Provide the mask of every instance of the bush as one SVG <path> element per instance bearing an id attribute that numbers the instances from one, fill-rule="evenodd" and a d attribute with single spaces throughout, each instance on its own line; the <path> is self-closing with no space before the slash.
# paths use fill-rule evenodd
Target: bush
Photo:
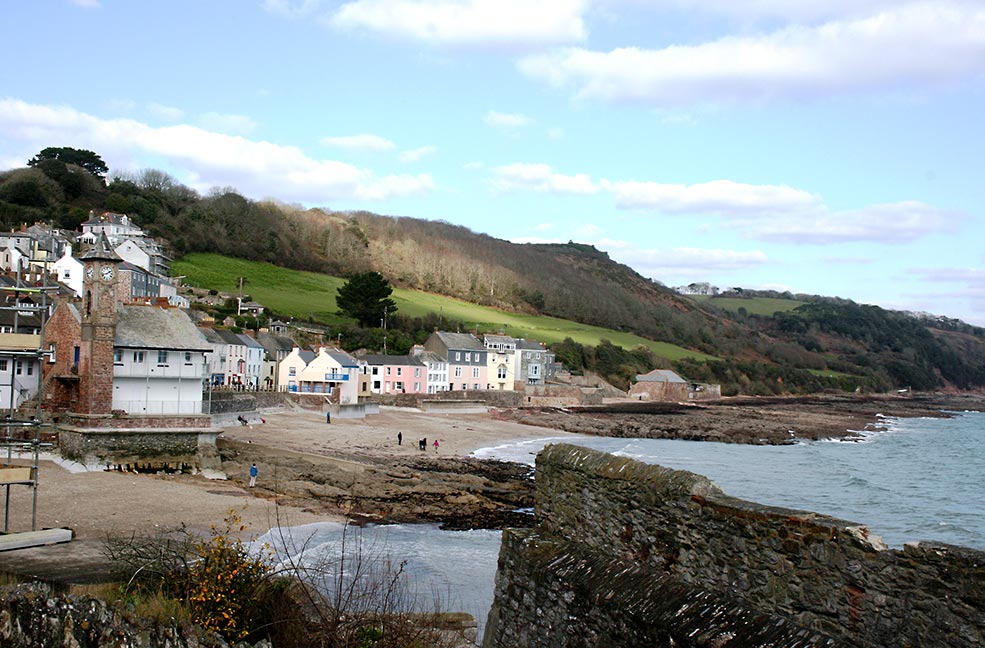
<path id="1" fill-rule="evenodd" d="M 188 600 L 193 620 L 205 629 L 215 631 L 230 640 L 246 639 L 256 627 L 264 612 L 263 603 L 270 586 L 271 565 L 268 558 L 254 556 L 234 534 L 246 530 L 237 514 L 231 513 L 224 520 L 225 526 L 221 528 L 213 526 L 210 539 L 195 545 L 197 559 L 192 563 L 188 576 L 189 589 Z"/>

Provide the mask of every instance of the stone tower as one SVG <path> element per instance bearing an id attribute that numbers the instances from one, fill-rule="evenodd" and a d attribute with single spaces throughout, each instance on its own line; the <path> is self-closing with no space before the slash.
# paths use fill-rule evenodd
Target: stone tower
<path id="1" fill-rule="evenodd" d="M 123 261 L 111 248 L 103 232 L 91 249 L 80 258 L 84 265 L 83 296 L 81 319 L 81 339 L 79 359 L 79 400 L 75 407 L 76 413 L 92 415 L 110 414 L 112 410 L 114 361 L 114 347 L 117 319 L 117 289 L 119 264 Z"/>

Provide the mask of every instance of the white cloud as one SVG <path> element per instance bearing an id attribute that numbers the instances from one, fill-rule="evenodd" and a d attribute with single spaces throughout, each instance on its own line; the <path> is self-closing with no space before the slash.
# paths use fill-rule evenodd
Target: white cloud
<path id="1" fill-rule="evenodd" d="M 385 152 L 394 149 L 396 145 L 391 141 L 383 137 L 371 134 L 358 134 L 350 136 L 327 137 L 320 140 L 322 144 L 333 147 L 347 150 L 358 151 Z"/>
<path id="2" fill-rule="evenodd" d="M 666 213 L 689 213 L 724 214 L 774 212 L 797 212 L 816 208 L 820 203 L 819 198 L 807 192 L 780 185 L 758 185 L 739 183 L 728 180 L 718 180 L 690 185 L 629 181 L 602 181 L 602 186 L 613 193 L 617 206 L 624 209 L 654 210 Z"/>
<path id="3" fill-rule="evenodd" d="M 663 281 L 684 279 L 689 280 L 696 276 L 707 276 L 711 274 L 741 270 L 760 266 L 768 262 L 768 256 L 760 250 L 744 251 L 680 247 L 676 248 L 641 248 L 630 242 L 606 239 L 602 239 L 594 242 L 595 246 L 606 251 L 618 262 L 628 265 L 643 274 Z"/>
<path id="4" fill-rule="evenodd" d="M 598 192 L 598 187 L 587 174 L 565 175 L 554 172 L 550 166 L 543 164 L 517 163 L 494 168 L 491 183 L 492 187 L 499 191 L 528 191 L 569 194 L 592 194 Z"/>
<path id="5" fill-rule="evenodd" d="M 183 118 L 185 112 L 179 108 L 164 105 L 157 103 L 152 103 L 148 105 L 148 110 L 152 116 L 153 116 L 166 121 L 177 121 Z"/>
<path id="6" fill-rule="evenodd" d="M 963 215 L 915 201 L 903 201 L 895 203 L 874 205 L 858 209 L 839 212 L 820 212 L 813 215 L 766 218 L 740 224 L 745 230 L 746 235 L 755 239 L 795 243 L 821 244 L 868 241 L 886 243 L 908 243 L 936 233 L 952 231 L 967 218 Z"/>
<path id="7" fill-rule="evenodd" d="M 434 154 L 437 150 L 436 146 L 428 145 L 404 151 L 399 154 L 399 161 L 407 163 L 416 162 L 426 157 Z"/>
<path id="8" fill-rule="evenodd" d="M 757 101 L 779 98 L 807 98 L 859 91 L 930 86 L 985 72 L 985 8 L 979 3 L 946 0 L 939 2 L 916 2 L 888 7 L 873 15 L 830 22 L 814 27 L 790 26 L 763 36 L 730 37 L 692 46 L 671 46 L 657 50 L 626 47 L 604 52 L 571 47 L 551 54 L 528 57 L 518 63 L 521 72 L 556 86 L 574 86 L 579 97 L 618 102 L 637 102 L 666 107 Z"/>
<path id="9" fill-rule="evenodd" d="M 278 14 L 293 18 L 307 16 L 317 11 L 322 3 L 321 0 L 264 0 L 262 4 L 263 8 L 269 12 Z"/>
<path id="10" fill-rule="evenodd" d="M 483 118 L 486 124 L 497 128 L 512 129 L 525 127 L 533 123 L 533 119 L 525 115 L 514 113 L 505 113 L 494 111 L 489 111 Z"/>
<path id="11" fill-rule="evenodd" d="M 203 114 L 199 119 L 198 122 L 203 129 L 211 131 L 217 131 L 229 134 L 247 134 L 256 129 L 256 122 L 248 116 L 233 114 L 223 114 L 212 112 Z"/>
<path id="12" fill-rule="evenodd" d="M 733 0 L 658 0 L 652 5 L 678 9 L 733 16 L 744 20 L 757 17 L 774 18 L 783 18 L 801 21 L 868 13 L 883 7 L 892 7 L 898 5 L 901 0 L 744 0 L 740 3 Z"/>
<path id="13" fill-rule="evenodd" d="M 346 29 L 363 29 L 402 38 L 443 45 L 516 46 L 524 47 L 561 44 L 581 41 L 587 36 L 583 17 L 588 0 L 417 0 L 356 0 L 342 5 L 329 20 L 333 26 Z"/>
<path id="14" fill-rule="evenodd" d="M 311 158 L 298 148 L 209 131 L 199 127 L 185 124 L 158 128 L 130 119 L 102 119 L 68 107 L 40 105 L 9 99 L 0 99 L 0 135 L 10 142 L 22 142 L 26 158 L 52 142 L 72 142 L 74 146 L 94 150 L 115 169 L 125 166 L 140 168 L 147 166 L 142 160 L 164 161 L 175 176 L 193 179 L 193 188 L 203 192 L 214 186 L 234 186 L 248 196 L 258 197 L 276 195 L 288 201 L 317 202 L 342 199 L 385 200 L 393 197 L 426 193 L 436 186 L 428 174 L 377 177 L 371 171 L 336 161 Z"/>
<path id="15" fill-rule="evenodd" d="M 101 4 L 100 0 L 70 0 L 71 4 L 83 8 L 90 9 L 94 9 L 101 8 Z"/>

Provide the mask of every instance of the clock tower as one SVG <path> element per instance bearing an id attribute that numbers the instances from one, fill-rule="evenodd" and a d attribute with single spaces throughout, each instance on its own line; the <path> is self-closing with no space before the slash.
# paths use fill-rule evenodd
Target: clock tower
<path id="1" fill-rule="evenodd" d="M 118 270 L 122 260 L 110 246 L 102 231 L 92 248 L 80 258 L 84 265 L 83 288 L 83 300 L 81 308 L 81 339 L 79 359 L 79 400 L 76 406 L 77 413 L 95 415 L 112 413 L 114 361 L 114 349 L 117 319 L 118 287 Z"/>

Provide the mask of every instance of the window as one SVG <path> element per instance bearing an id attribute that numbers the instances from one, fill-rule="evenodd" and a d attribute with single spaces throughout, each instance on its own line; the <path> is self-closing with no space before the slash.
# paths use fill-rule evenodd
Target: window
<path id="1" fill-rule="evenodd" d="M 296 376 L 296 367 L 291 366 L 290 368 L 289 366 L 289 376 Z"/>
<path id="2" fill-rule="evenodd" d="M 465 361 L 467 362 L 471 362 L 471 354 L 470 352 L 466 352 L 465 357 Z"/>
<path id="3" fill-rule="evenodd" d="M 473 367 L 472 372 L 472 377 L 475 378 L 479 378 L 479 374 L 480 370 L 479 367 Z"/>
<path id="4" fill-rule="evenodd" d="M 540 353 L 536 353 L 536 359 L 539 360 L 541 359 L 541 355 Z"/>
<path id="5" fill-rule="evenodd" d="M 23 363 L 21 360 L 17 360 L 16 362 L 15 360 L 15 372 L 17 375 L 21 375 L 23 367 Z"/>
<path id="6" fill-rule="evenodd" d="M 28 361 L 27 365 L 27 369 L 26 374 L 29 376 L 33 375 L 33 362 Z"/>
<path id="7" fill-rule="evenodd" d="M 168 351 L 159 350 L 157 354 L 157 364 L 162 365 L 167 364 L 168 360 Z"/>
<path id="8" fill-rule="evenodd" d="M 415 368 L 415 370 L 414 377 L 418 378 L 421 377 L 421 368 L 417 367 L 419 368 Z"/>
<path id="9" fill-rule="evenodd" d="M 456 377 L 461 377 L 462 375 L 462 367 L 456 365 L 454 375 Z"/>
<path id="10" fill-rule="evenodd" d="M 56 344 L 52 343 L 49 348 L 49 356 L 48 363 L 56 363 Z"/>
<path id="11" fill-rule="evenodd" d="M 499 380 L 505 380 L 507 377 L 507 370 L 504 365 L 500 365 L 498 369 L 497 376 Z"/>
<path id="12" fill-rule="evenodd" d="M 460 361 L 461 359 L 461 352 L 456 351 L 455 354 L 455 359 L 456 361 Z"/>
<path id="13" fill-rule="evenodd" d="M 185 352 L 184 356 L 184 360 L 186 364 L 191 364 L 192 360 L 192 353 L 190 352 Z"/>
<path id="14" fill-rule="evenodd" d="M 461 389 L 463 390 L 467 390 L 468 389 L 468 385 L 466 383 L 462 383 Z"/>
<path id="15" fill-rule="evenodd" d="M 133 354 L 133 364 L 142 364 L 144 361 L 144 351 L 135 351 Z"/>
<path id="16" fill-rule="evenodd" d="M 0 371 L 6 372 L 8 369 L 8 360 L 6 359 L 0 359 Z"/>
<path id="17" fill-rule="evenodd" d="M 401 367 L 397 367 L 396 372 L 397 376 L 401 376 L 402 374 L 402 369 Z"/>
<path id="18" fill-rule="evenodd" d="M 473 387 L 475 390 L 479 390 L 480 389 L 480 385 L 476 383 L 476 384 L 473 385 Z"/>
<path id="19" fill-rule="evenodd" d="M 386 375 L 391 375 L 392 368 L 388 366 L 386 368 Z"/>

